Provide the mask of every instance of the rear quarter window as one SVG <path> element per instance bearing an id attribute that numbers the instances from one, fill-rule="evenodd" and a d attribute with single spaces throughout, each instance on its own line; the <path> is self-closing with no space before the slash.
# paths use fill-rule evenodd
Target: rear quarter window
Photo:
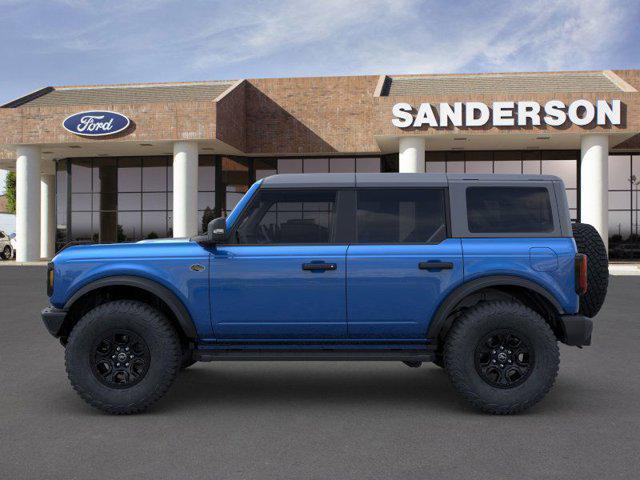
<path id="1" fill-rule="evenodd" d="M 493 186 L 489 187 L 470 187 L 466 189 L 466 201 L 469 233 L 548 233 L 554 230 L 553 217 L 548 189 L 543 187 L 506 187 Z"/>

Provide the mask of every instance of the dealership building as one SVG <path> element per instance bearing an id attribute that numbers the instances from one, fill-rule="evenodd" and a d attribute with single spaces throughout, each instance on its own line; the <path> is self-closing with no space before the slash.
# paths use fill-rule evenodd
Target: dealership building
<path id="1" fill-rule="evenodd" d="M 47 87 L 0 106 L 0 168 L 15 170 L 17 187 L 16 214 L 17 259 L 25 262 L 50 257 L 65 244 L 132 241 L 168 236 L 181 237 L 198 234 L 210 218 L 228 214 L 254 181 L 278 173 L 355 172 L 457 172 L 473 176 L 480 173 L 553 174 L 565 180 L 572 218 L 594 225 L 608 243 L 611 258 L 639 259 L 638 196 L 640 184 L 640 70 L 608 71 L 485 74 L 397 75 L 258 79 L 172 83 Z"/>

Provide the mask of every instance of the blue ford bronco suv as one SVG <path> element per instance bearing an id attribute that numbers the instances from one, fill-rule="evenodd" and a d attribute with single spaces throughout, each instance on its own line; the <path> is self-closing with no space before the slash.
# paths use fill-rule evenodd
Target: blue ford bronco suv
<path id="1" fill-rule="evenodd" d="M 275 175 L 256 182 L 228 217 L 212 220 L 205 235 L 188 239 L 143 240 L 137 243 L 76 246 L 62 250 L 48 266 L 47 279 L 50 305 L 41 312 L 46 327 L 66 348 L 66 368 L 72 386 L 87 403 L 109 413 L 125 414 L 143 411 L 164 395 L 180 371 L 197 361 L 250 360 L 351 360 L 396 361 L 413 368 L 430 361 L 445 369 L 455 389 L 477 409 L 496 414 L 521 412 L 539 401 L 551 388 L 559 368 L 558 342 L 581 347 L 591 343 L 592 320 L 604 301 L 608 280 L 607 252 L 595 228 L 585 224 L 571 224 L 564 185 L 559 178 L 547 175 L 356 174 Z"/>

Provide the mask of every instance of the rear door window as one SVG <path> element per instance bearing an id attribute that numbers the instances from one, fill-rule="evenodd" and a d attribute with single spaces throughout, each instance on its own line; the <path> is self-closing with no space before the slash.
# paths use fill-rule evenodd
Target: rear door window
<path id="1" fill-rule="evenodd" d="M 388 244 L 407 243 L 438 243 L 446 238 L 446 226 L 444 189 L 393 189 L 386 188 L 377 190 L 362 189 L 357 191 L 357 243 L 384 243 Z"/>
<path id="2" fill-rule="evenodd" d="M 466 189 L 466 200 L 469 232 L 474 233 L 547 233 L 554 231 L 554 224 L 550 198 L 548 189 L 543 187 L 506 187 L 492 186 L 490 187 L 470 187 Z"/>

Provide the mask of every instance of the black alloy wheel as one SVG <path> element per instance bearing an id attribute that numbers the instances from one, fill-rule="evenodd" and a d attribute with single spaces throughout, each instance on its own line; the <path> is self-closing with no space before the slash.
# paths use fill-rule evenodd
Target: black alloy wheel
<path id="1" fill-rule="evenodd" d="M 10 246 L 6 245 L 3 250 L 2 253 L 2 257 L 4 260 L 8 260 L 11 259 L 12 255 L 11 248 Z"/>
<path id="2" fill-rule="evenodd" d="M 534 352 L 529 342 L 522 333 L 504 329 L 491 332 L 481 339 L 475 350 L 475 363 L 476 371 L 485 382 L 492 386 L 499 388 L 513 388 L 523 383 L 529 377 L 534 365 Z"/>
<path id="3" fill-rule="evenodd" d="M 92 353 L 91 363 L 93 373 L 100 382 L 111 388 L 129 388 L 141 381 L 145 377 L 150 365 L 151 357 L 148 346 L 140 336 L 129 330 L 112 330 L 105 333 L 100 339 L 96 341 Z"/>

